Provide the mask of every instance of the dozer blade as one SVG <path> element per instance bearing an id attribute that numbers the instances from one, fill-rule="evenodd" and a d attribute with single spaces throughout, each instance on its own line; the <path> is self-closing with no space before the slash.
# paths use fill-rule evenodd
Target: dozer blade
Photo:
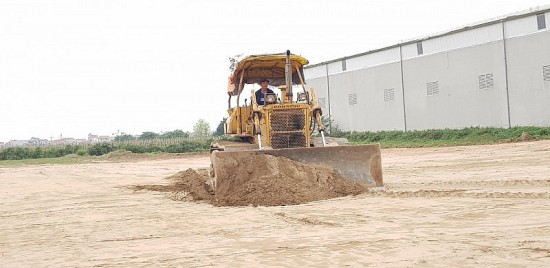
<path id="1" fill-rule="evenodd" d="M 237 163 L 227 160 L 234 159 L 239 159 L 244 155 L 253 155 L 266 154 L 274 156 L 286 157 L 292 160 L 308 164 L 313 163 L 318 164 L 322 164 L 330 166 L 344 178 L 370 186 L 383 187 L 383 183 L 380 146 L 377 144 L 359 145 L 318 147 L 279 149 L 254 150 L 232 151 L 214 151 L 211 156 L 212 168 L 214 173 L 216 188 L 235 178 L 230 178 L 228 170 L 234 168 Z"/>

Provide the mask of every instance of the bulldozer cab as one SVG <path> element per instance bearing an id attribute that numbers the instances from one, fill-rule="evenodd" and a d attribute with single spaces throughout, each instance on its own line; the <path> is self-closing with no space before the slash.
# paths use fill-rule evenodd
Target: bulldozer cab
<path id="1" fill-rule="evenodd" d="M 301 86 L 304 92 L 306 91 L 305 86 L 303 70 L 303 66 L 309 64 L 308 60 L 300 56 L 291 54 L 289 56 L 289 66 L 287 66 L 287 55 L 284 53 L 276 54 L 252 55 L 244 58 L 236 63 L 229 78 L 228 93 L 231 96 L 240 96 L 243 92 L 245 85 L 260 84 L 261 80 L 268 79 L 270 87 L 278 88 L 283 87 L 285 90 L 287 86 L 286 72 L 286 68 L 290 66 L 290 85 L 294 85 Z"/>
<path id="2" fill-rule="evenodd" d="M 303 66 L 308 64 L 308 60 L 298 55 L 291 54 L 287 50 L 287 53 L 276 54 L 254 55 L 246 57 L 235 64 L 228 81 L 228 118 L 225 125 L 225 134 L 230 135 L 257 145 L 260 149 L 267 148 L 277 149 L 282 148 L 311 147 L 312 143 L 311 135 L 315 129 L 323 129 L 321 119 L 322 112 L 314 95 L 313 89 L 306 90 L 303 72 Z M 256 98 L 256 91 L 260 89 L 254 85 L 259 85 L 262 80 L 268 80 L 270 89 L 275 92 L 266 94 L 262 96 L 263 103 L 259 103 Z M 232 104 L 232 98 L 236 98 L 235 105 Z"/>
<path id="3" fill-rule="evenodd" d="M 330 166 L 348 180 L 379 187 L 383 186 L 381 166 L 380 148 L 378 144 L 346 146 L 338 146 L 325 142 L 324 127 L 321 120 L 322 112 L 313 89 L 306 90 L 303 68 L 309 62 L 306 58 L 286 52 L 278 54 L 252 55 L 232 64 L 232 71 L 228 81 L 228 117 L 224 126 L 225 134 L 236 139 L 235 141 L 216 141 L 211 144 L 211 174 L 214 179 L 213 187 L 229 184 L 235 179 L 226 172 L 240 164 L 233 160 L 243 157 L 264 154 L 285 158 L 304 163 L 326 164 Z M 255 97 L 258 84 L 265 79 L 269 80 L 269 86 L 276 93 L 264 95 L 265 105 L 260 105 Z M 314 142 L 314 133 L 320 133 L 322 143 Z"/>

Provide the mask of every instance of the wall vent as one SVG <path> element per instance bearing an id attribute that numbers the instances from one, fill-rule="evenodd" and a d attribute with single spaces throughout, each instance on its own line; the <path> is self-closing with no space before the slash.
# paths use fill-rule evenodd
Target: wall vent
<path id="1" fill-rule="evenodd" d="M 318 98 L 318 103 L 321 108 L 326 108 L 326 98 Z"/>
<path id="2" fill-rule="evenodd" d="M 537 14 L 537 22 L 538 30 L 541 30 L 546 28 L 545 18 L 545 14 L 543 13 L 539 14 Z"/>
<path id="3" fill-rule="evenodd" d="M 343 59 L 342 62 L 342 71 L 346 71 L 347 68 L 346 63 L 346 59 Z"/>
<path id="4" fill-rule="evenodd" d="M 427 89 L 427 96 L 439 95 L 439 82 L 437 81 L 433 81 L 435 82 L 430 82 L 426 83 Z"/>
<path id="5" fill-rule="evenodd" d="M 394 99 L 394 89 L 392 88 L 390 89 L 384 89 L 384 101 L 393 101 Z"/>
<path id="6" fill-rule="evenodd" d="M 479 89 L 482 90 L 489 89 L 493 89 L 494 87 L 494 83 L 493 74 L 491 73 L 489 74 L 479 75 Z"/>
<path id="7" fill-rule="evenodd" d="M 357 93 L 351 93 L 353 94 L 348 94 L 348 104 L 351 105 L 356 105 L 357 103 Z"/>
<path id="8" fill-rule="evenodd" d="M 543 66 L 543 80 L 546 81 L 550 81 L 550 65 L 545 65 L 547 66 Z"/>

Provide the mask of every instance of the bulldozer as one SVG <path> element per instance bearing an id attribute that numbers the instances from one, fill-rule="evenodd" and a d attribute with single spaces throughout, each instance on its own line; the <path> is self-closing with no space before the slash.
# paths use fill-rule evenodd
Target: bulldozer
<path id="1" fill-rule="evenodd" d="M 210 173 L 215 194 L 220 189 L 228 186 L 234 179 L 227 170 L 235 167 L 236 163 L 227 160 L 236 159 L 243 155 L 251 155 L 265 154 L 281 157 L 308 164 L 322 164 L 330 166 L 345 179 L 367 185 L 372 189 L 382 190 L 383 185 L 380 144 L 351 145 L 345 140 L 325 137 L 325 130 L 322 118 L 322 111 L 313 88 L 306 89 L 303 67 L 309 63 L 306 58 L 291 53 L 287 49 L 286 53 L 272 54 L 252 55 L 233 61 L 227 89 L 228 99 L 228 116 L 224 124 L 224 134 L 232 139 L 211 142 L 211 164 Z M 281 93 L 266 93 L 262 104 L 256 100 L 254 85 L 268 79 L 270 88 Z M 250 88 L 250 99 L 245 92 L 245 88 Z"/>

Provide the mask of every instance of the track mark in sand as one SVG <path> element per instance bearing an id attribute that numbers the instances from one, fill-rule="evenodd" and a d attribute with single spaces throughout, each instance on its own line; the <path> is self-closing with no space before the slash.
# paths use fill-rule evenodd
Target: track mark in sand
<path id="1" fill-rule="evenodd" d="M 546 179 L 538 180 L 518 179 L 520 180 L 501 180 L 479 181 L 442 181 L 418 183 L 399 183 L 387 184 L 385 192 L 371 192 L 364 195 L 368 196 L 384 196 L 398 198 L 416 197 L 439 198 L 451 197 L 468 198 L 500 198 L 523 199 L 550 199 L 550 180 Z"/>
<path id="2" fill-rule="evenodd" d="M 550 179 L 535 180 L 521 179 L 519 180 L 501 180 L 479 181 L 439 181 L 435 182 L 415 183 L 397 183 L 393 185 L 397 186 L 422 185 L 422 187 L 431 186 L 437 186 L 468 187 L 468 186 L 475 187 L 481 187 L 485 186 L 494 187 L 520 186 L 550 186 Z"/>
<path id="3" fill-rule="evenodd" d="M 314 225 L 335 226 L 340 226 L 342 225 L 336 223 L 324 221 L 319 220 L 306 217 L 301 218 L 288 216 L 286 213 L 282 212 L 278 212 L 274 214 L 280 219 L 286 222 L 291 223 L 297 223 L 307 225 Z"/>
<path id="4" fill-rule="evenodd" d="M 98 242 L 113 242 L 126 241 L 143 240 L 160 238 L 164 238 L 162 236 L 158 236 L 148 235 L 150 236 L 136 237 L 131 237 L 121 238 L 109 239 L 101 240 Z"/>
<path id="5" fill-rule="evenodd" d="M 547 257 L 550 257 L 550 249 L 537 247 L 533 248 L 529 247 L 530 248 L 520 248 L 522 249 L 532 251 L 532 252 L 546 254 Z"/>
<path id="6" fill-rule="evenodd" d="M 369 196 L 382 196 L 396 198 L 416 198 L 420 197 L 433 198 L 445 198 L 449 197 L 470 198 L 496 198 L 519 199 L 550 199 L 550 193 L 546 192 L 542 193 L 535 193 L 513 192 L 468 192 L 468 190 L 420 190 L 416 191 L 396 191 L 374 192 L 368 193 L 364 195 Z"/>
<path id="7" fill-rule="evenodd" d="M 540 245 L 544 246 L 547 245 L 545 241 L 541 240 L 528 240 L 524 241 L 519 241 L 517 244 L 518 248 L 523 250 L 527 250 L 531 252 L 538 253 L 546 254 L 547 257 L 550 257 L 550 249 L 539 246 Z"/>

